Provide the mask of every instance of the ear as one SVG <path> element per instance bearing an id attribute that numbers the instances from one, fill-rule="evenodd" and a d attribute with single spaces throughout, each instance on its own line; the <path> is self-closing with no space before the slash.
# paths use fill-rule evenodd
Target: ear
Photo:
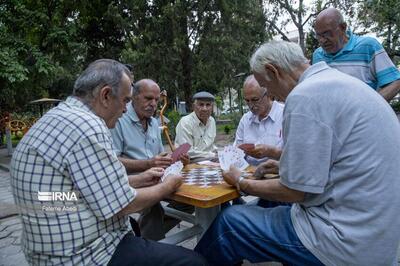
<path id="1" fill-rule="evenodd" d="M 106 107 L 108 107 L 112 96 L 112 88 L 110 86 L 106 85 L 100 89 L 100 95 L 99 93 L 100 98 L 100 102 Z"/>
<path id="2" fill-rule="evenodd" d="M 339 28 L 342 33 L 345 34 L 346 34 L 347 24 L 348 23 L 344 22 L 340 24 L 339 23 Z"/>
<path id="3" fill-rule="evenodd" d="M 265 64 L 264 67 L 266 73 L 269 78 L 274 79 L 278 79 L 276 78 L 280 75 L 279 70 L 276 66 L 273 65 L 268 63 L 269 64 Z"/>

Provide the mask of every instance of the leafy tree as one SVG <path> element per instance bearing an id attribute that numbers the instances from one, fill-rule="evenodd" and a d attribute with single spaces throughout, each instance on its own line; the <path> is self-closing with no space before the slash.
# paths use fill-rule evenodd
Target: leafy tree
<path id="1" fill-rule="evenodd" d="M 72 6 L 65 1 L 53 1 L 49 0 L 35 1 L 23 0 L 25 1 L 10 0 L 1 2 L 0 7 L 0 56 L 1 60 L 0 67 L 0 86 L 2 90 L 0 101 L 2 109 L 12 111 L 23 106 L 29 101 L 39 97 L 48 96 L 53 83 L 62 77 L 64 79 L 69 76 L 73 76 L 73 72 L 76 68 L 76 57 L 70 56 L 81 49 L 78 44 L 72 40 L 75 36 L 75 26 L 71 17 L 73 13 Z"/>
<path id="2" fill-rule="evenodd" d="M 377 34 L 378 37 L 384 38 L 383 45 L 389 56 L 394 60 L 398 62 L 400 61 L 400 45 L 399 41 L 400 33 L 400 16 L 399 12 L 400 8 L 400 1 L 396 0 L 371 0 L 367 1 L 359 1 L 358 17 L 361 23 L 366 29 L 370 29 Z"/>
<path id="3" fill-rule="evenodd" d="M 310 5 L 306 5 L 306 1 L 302 0 L 263 0 L 265 9 L 267 26 L 267 32 L 272 35 L 279 34 L 283 40 L 292 41 L 289 34 L 284 29 L 291 23 L 296 27 L 298 34 L 298 40 L 296 40 L 305 54 L 309 55 L 311 51 L 307 50 L 307 46 L 306 42 L 312 40 L 312 38 L 307 40 L 307 33 L 306 29 L 310 27 L 315 18 L 320 11 L 331 6 L 339 9 L 346 14 L 350 15 L 354 13 L 355 6 L 353 5 L 356 0 L 313 0 Z"/>
<path id="4" fill-rule="evenodd" d="M 197 1 L 175 0 L 158 0 L 150 3 L 146 1 L 137 1 L 128 7 L 132 12 L 129 17 L 129 24 L 133 25 L 126 48 L 121 54 L 124 61 L 133 63 L 135 67 L 134 72 L 137 78 L 149 77 L 154 79 L 164 88 L 168 90 L 169 95 L 173 100 L 177 96 L 184 99 L 189 107 L 194 91 L 207 90 L 213 93 L 222 95 L 227 88 L 236 86 L 236 81 L 231 78 L 240 71 L 248 72 L 248 58 L 256 45 L 266 40 L 265 31 L 265 22 L 260 1 L 254 0 L 250 1 L 202 0 Z"/>

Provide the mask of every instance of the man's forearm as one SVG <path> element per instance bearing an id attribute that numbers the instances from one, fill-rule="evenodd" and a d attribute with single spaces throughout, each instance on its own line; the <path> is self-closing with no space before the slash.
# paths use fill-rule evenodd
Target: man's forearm
<path id="1" fill-rule="evenodd" d="M 128 177 L 129 185 L 134 188 L 139 188 L 143 186 L 142 183 L 141 179 L 137 177 L 139 176 L 137 175 L 129 175 Z"/>
<path id="2" fill-rule="evenodd" d="M 151 159 L 145 160 L 139 160 L 126 158 L 122 157 L 118 157 L 118 158 L 123 165 L 125 166 L 126 170 L 128 173 L 141 172 L 145 171 L 152 167 L 153 167 Z"/>
<path id="3" fill-rule="evenodd" d="M 397 80 L 389 84 L 384 87 L 380 88 L 378 92 L 380 93 L 385 100 L 390 101 L 395 96 L 399 93 L 400 89 L 400 80 Z"/>
<path id="4" fill-rule="evenodd" d="M 136 196 L 134 200 L 118 213 L 118 215 L 127 215 L 133 213 L 138 212 L 146 208 L 148 208 L 159 202 L 173 191 L 169 187 L 162 183 L 154 186 L 141 188 L 136 189 Z"/>
<path id="5" fill-rule="evenodd" d="M 290 189 L 286 187 L 280 183 L 279 179 L 261 180 L 255 180 L 245 179 L 240 182 L 240 188 L 245 192 L 251 195 L 260 197 L 264 199 L 273 201 L 290 202 L 300 202 L 304 200 L 305 193 L 300 191 Z"/>

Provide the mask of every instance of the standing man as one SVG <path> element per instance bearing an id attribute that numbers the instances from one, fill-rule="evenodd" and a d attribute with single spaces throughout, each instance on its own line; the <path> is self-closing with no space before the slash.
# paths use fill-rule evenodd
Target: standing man
<path id="1" fill-rule="evenodd" d="M 282 122 L 284 105 L 271 99 L 266 88 L 261 88 L 252 74 L 245 79 L 243 90 L 244 99 L 250 110 L 241 118 L 236 132 L 236 136 L 234 144 L 238 146 L 245 143 L 254 144 L 262 144 L 270 146 L 272 149 L 276 149 L 276 153 L 280 152 L 283 144 L 282 139 Z M 260 159 L 252 157 L 254 150 L 244 150 L 247 154 L 246 159 L 251 165 L 258 165 L 269 158 L 268 155 Z"/>
<path id="2" fill-rule="evenodd" d="M 363 81 L 389 101 L 400 91 L 400 73 L 391 60 L 380 43 L 375 39 L 371 37 L 357 36 L 347 29 L 347 25 L 343 18 L 342 14 L 335 8 L 329 8 L 320 12 L 316 19 L 314 27 L 316 37 L 321 46 L 314 52 L 312 62 L 313 64 L 324 61 L 332 67 L 340 71 L 355 77 Z"/>
<path id="3" fill-rule="evenodd" d="M 292 206 L 279 206 L 272 208 L 263 208 L 256 206 L 232 206 L 222 212 L 204 235 L 195 249 L 205 256 L 212 265 L 232 265 L 246 258 L 251 262 L 274 261 L 278 260 L 291 265 L 397 265 L 397 250 L 400 240 L 400 193 L 400 162 L 400 125 L 393 111 L 386 101 L 360 80 L 329 67 L 325 62 L 309 65 L 298 44 L 281 41 L 272 41 L 261 46 L 253 55 L 250 61 L 251 68 L 260 86 L 267 87 L 272 96 L 285 101 L 283 128 L 284 145 L 280 160 L 279 179 L 253 180 L 240 178 L 239 170 L 233 167 L 224 175 L 225 181 L 251 195 L 274 201 L 293 202 Z"/>
<path id="4" fill-rule="evenodd" d="M 114 127 L 118 119 L 126 110 L 126 104 L 131 99 L 131 78 L 129 70 L 118 62 L 108 59 L 93 61 L 75 82 L 72 96 L 45 114 L 28 132 L 20 142 L 13 154 L 11 165 L 11 183 L 15 201 L 19 208 L 22 221 L 22 248 L 29 265 L 160 265 L 193 264 L 193 258 L 198 265 L 204 265 L 203 259 L 189 250 L 174 246 L 146 240 L 131 234 L 127 215 L 148 207 L 174 192 L 183 183 L 180 176 L 167 176 L 163 183 L 158 182 L 164 170 L 157 168 L 136 176 L 129 176 L 113 151 L 109 129 Z M 60 198 L 60 193 L 68 196 Z"/>
<path id="5" fill-rule="evenodd" d="M 118 121 L 115 127 L 111 132 L 115 151 L 119 159 L 125 167 L 128 173 L 135 173 L 144 171 L 153 167 L 158 167 L 165 168 L 171 165 L 172 161 L 171 157 L 164 150 L 161 138 L 161 133 L 158 122 L 153 116 L 156 110 L 160 95 L 160 89 L 157 83 L 150 79 L 141 79 L 133 85 L 133 94 L 131 103 L 127 103 L 127 111 Z M 164 215 L 164 210 L 159 202 L 153 206 L 142 211 L 139 220 L 139 227 L 144 238 L 155 240 L 159 240 L 165 238 L 165 234 L 181 221 Z M 187 205 L 179 204 L 174 202 L 169 206 L 188 212 L 193 212 L 193 208 Z M 185 162 L 189 160 L 188 156 L 184 155 L 181 159 Z"/>
<path id="6" fill-rule="evenodd" d="M 187 143 L 191 145 L 191 147 L 188 153 L 191 159 L 197 160 L 207 158 L 214 158 L 215 156 L 216 147 L 214 143 L 216 135 L 216 124 L 214 118 L 210 115 L 212 114 L 215 97 L 208 92 L 203 91 L 196 93 L 193 97 L 194 102 L 193 107 L 194 111 L 180 120 L 176 128 L 176 133 L 175 144 L 177 147 L 182 144 Z"/>

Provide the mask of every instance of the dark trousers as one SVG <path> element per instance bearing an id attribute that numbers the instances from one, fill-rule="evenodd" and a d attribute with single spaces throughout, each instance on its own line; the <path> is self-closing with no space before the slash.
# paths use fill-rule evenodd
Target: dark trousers
<path id="1" fill-rule="evenodd" d="M 155 265 L 160 266 L 164 265 L 185 266 L 189 265 L 193 266 L 208 265 L 205 259 L 199 254 L 191 250 L 178 246 L 166 244 L 144 239 L 139 237 L 135 237 L 132 233 L 128 233 L 121 241 L 108 264 L 108 266 L 132 266 L 137 265 L 144 266 L 148 265 L 151 266 Z"/>
<path id="2" fill-rule="evenodd" d="M 165 234 L 175 226 L 180 223 L 180 220 L 170 217 L 164 213 L 164 209 L 162 208 L 161 203 L 157 203 L 151 207 L 146 209 L 142 211 L 138 221 L 142 237 L 148 239 L 157 241 L 165 238 Z M 190 214 L 194 212 L 194 207 L 186 204 L 171 201 L 167 206 Z"/>

